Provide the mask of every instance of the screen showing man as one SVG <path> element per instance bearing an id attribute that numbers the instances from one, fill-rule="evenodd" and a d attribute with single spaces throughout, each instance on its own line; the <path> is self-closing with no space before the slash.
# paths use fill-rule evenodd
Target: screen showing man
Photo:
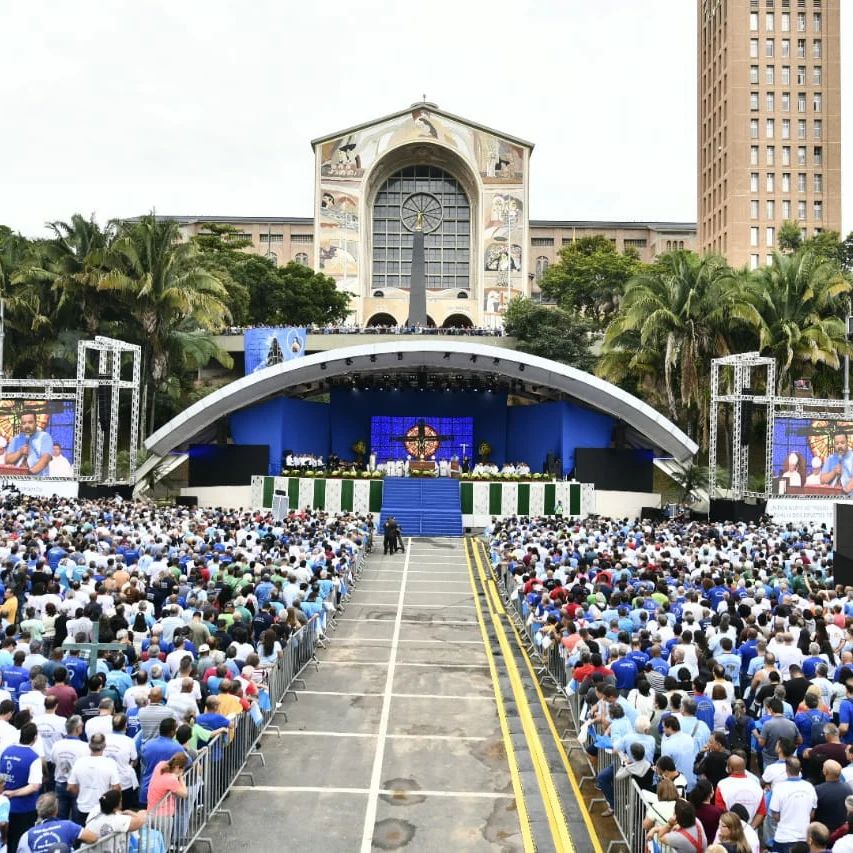
<path id="1" fill-rule="evenodd" d="M 53 440 L 49 433 L 39 428 L 37 424 L 37 415 L 35 411 L 30 409 L 22 412 L 20 419 L 20 432 L 15 435 L 7 449 L 6 456 L 6 464 L 15 465 L 31 475 L 45 477 L 49 475 L 48 467 L 52 456 Z"/>
<path id="2" fill-rule="evenodd" d="M 849 494 L 853 489 L 853 449 L 849 448 L 848 435 L 843 432 L 836 432 L 833 437 L 833 452 L 827 459 L 823 466 L 821 477 L 822 484 L 841 488 L 844 493 Z"/>
<path id="3" fill-rule="evenodd" d="M 781 417 L 775 419 L 773 438 L 773 464 L 774 490 L 789 496 L 853 497 L 853 422 L 837 420 Z"/>

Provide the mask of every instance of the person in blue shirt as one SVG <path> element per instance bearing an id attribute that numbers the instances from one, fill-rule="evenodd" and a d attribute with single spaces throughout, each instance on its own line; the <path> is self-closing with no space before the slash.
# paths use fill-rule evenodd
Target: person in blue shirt
<path id="1" fill-rule="evenodd" d="M 724 669 L 726 678 L 731 681 L 737 696 L 740 686 L 740 679 L 742 663 L 742 657 L 733 651 L 734 645 L 731 638 L 725 636 L 720 642 L 720 651 L 715 657 L 716 662 Z"/>
<path id="2" fill-rule="evenodd" d="M 87 662 L 81 659 L 79 650 L 70 650 L 68 654 L 61 662 L 68 672 L 68 684 L 76 690 L 79 696 L 85 691 L 88 676 L 88 666 Z"/>
<path id="3" fill-rule="evenodd" d="M 8 850 L 17 850 L 19 841 L 23 834 L 35 825 L 37 819 L 36 804 L 43 783 L 42 762 L 33 746 L 38 734 L 38 728 L 35 723 L 27 722 L 20 728 L 19 743 L 7 745 L 0 755 L 0 772 L 5 773 L 8 778 L 6 789 L 6 797 L 13 791 L 15 796 L 10 797 L 10 812 L 7 839 Z"/>
<path id="4" fill-rule="evenodd" d="M 17 694 L 23 684 L 29 680 L 29 671 L 22 667 L 27 655 L 24 651 L 16 651 L 13 656 L 13 665 L 4 667 L 2 671 L 3 681 L 4 686 L 10 693 Z"/>
<path id="5" fill-rule="evenodd" d="M 848 744 L 853 744 L 853 680 L 848 680 L 846 687 L 846 697 L 841 701 L 839 709 L 839 731 L 841 742 Z"/>
<path id="6" fill-rule="evenodd" d="M 21 412 L 20 425 L 21 432 L 12 439 L 7 449 L 5 460 L 7 465 L 18 465 L 24 471 L 34 476 L 43 477 L 48 476 L 48 466 L 50 462 L 53 444 L 53 440 L 50 434 L 38 428 L 36 411 L 28 409 Z"/>
<path id="7" fill-rule="evenodd" d="M 141 749 L 142 773 L 139 795 L 139 802 L 144 807 L 147 802 L 148 788 L 156 765 L 161 761 L 168 761 L 172 756 L 185 751 L 175 738 L 177 730 L 177 722 L 172 716 L 162 720 L 159 727 L 159 736 L 146 741 Z"/>
<path id="8" fill-rule="evenodd" d="M 76 845 L 93 843 L 99 840 L 98 833 L 69 820 L 58 819 L 58 805 L 56 797 L 53 793 L 47 793 L 40 796 L 36 803 L 37 824 L 23 835 L 17 847 L 17 853 L 53 853 L 53 851 L 72 851 Z"/>
<path id="9" fill-rule="evenodd" d="M 708 727 L 709 733 L 714 731 L 714 722 L 715 708 L 712 700 L 704 692 L 707 685 L 705 680 L 701 678 L 697 678 L 693 680 L 694 695 L 692 699 L 696 707 L 695 716 Z"/>
<path id="10" fill-rule="evenodd" d="M 819 709 L 819 697 L 812 693 L 805 693 L 804 700 L 807 709 L 796 714 L 794 718 L 794 722 L 802 738 L 802 743 L 798 748 L 797 753 L 800 758 L 803 752 L 814 745 L 812 741 L 813 727 L 817 725 L 821 726 L 832 721 L 831 716 Z"/>
<path id="11" fill-rule="evenodd" d="M 818 665 L 827 662 L 824 658 L 820 656 L 820 646 L 816 643 L 811 643 L 809 647 L 810 657 L 804 659 L 802 665 L 803 676 L 812 680 L 816 675 L 816 670 Z"/>
<path id="12" fill-rule="evenodd" d="M 618 657 L 610 663 L 610 668 L 613 672 L 616 680 L 616 689 L 624 696 L 636 686 L 638 671 L 637 665 L 631 658 L 626 657 L 627 649 L 623 646 L 618 646 L 617 651 Z"/>
<path id="13" fill-rule="evenodd" d="M 681 726 L 678 717 L 671 715 L 663 720 L 663 737 L 661 743 L 661 755 L 670 757 L 673 761 L 678 772 L 684 776 L 687 782 L 686 788 L 688 792 L 692 790 L 696 783 L 696 778 L 694 770 L 695 757 L 698 752 L 697 744 L 691 736 L 681 731 Z"/>
<path id="14" fill-rule="evenodd" d="M 847 433 L 839 432 L 833 436 L 834 453 L 829 456 L 824 464 L 820 478 L 822 484 L 840 488 L 846 493 L 853 491 L 853 450 L 849 447 Z"/>

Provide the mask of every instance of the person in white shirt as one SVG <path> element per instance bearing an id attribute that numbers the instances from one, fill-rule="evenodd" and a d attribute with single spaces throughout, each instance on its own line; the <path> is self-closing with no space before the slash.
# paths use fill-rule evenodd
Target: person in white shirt
<path id="1" fill-rule="evenodd" d="M 59 477 L 72 478 L 74 475 L 73 468 L 70 462 L 62 453 L 61 445 L 57 443 L 53 443 L 51 457 L 48 466 L 48 477 Z"/>
<path id="2" fill-rule="evenodd" d="M 56 696 L 46 696 L 44 712 L 33 717 L 33 722 L 37 725 L 39 732 L 39 739 L 43 744 L 45 755 L 50 757 L 56 743 L 62 739 L 66 732 L 67 718 L 60 716 L 55 712 L 58 705 L 58 700 Z"/>
<path id="3" fill-rule="evenodd" d="M 805 841 L 807 829 L 817 805 L 817 795 L 814 786 L 800 777 L 801 765 L 799 759 L 791 757 L 786 760 L 786 780 L 776 785 L 771 794 L 769 809 L 771 817 L 776 821 L 775 842 L 779 844 L 790 844 L 797 841 Z"/>
<path id="4" fill-rule="evenodd" d="M 100 797 L 110 789 L 121 790 L 121 780 L 116 762 L 104 754 L 106 740 L 104 734 L 96 733 L 89 742 L 90 755 L 81 757 L 75 761 L 68 778 L 67 791 L 77 799 L 74 806 L 75 822 L 85 825 L 87 815 L 97 807 Z"/>
<path id="5" fill-rule="evenodd" d="M 113 725 L 114 703 L 111 698 L 106 697 L 100 700 L 99 707 L 99 712 L 97 716 L 92 717 L 86 721 L 84 730 L 85 730 L 86 739 L 91 742 L 93 736 L 99 733 L 105 736 L 113 731 Z"/>
<path id="6" fill-rule="evenodd" d="M 32 678 L 32 689 L 29 691 L 20 695 L 19 700 L 19 711 L 29 710 L 32 718 L 45 713 L 46 690 L 48 686 L 47 678 L 40 674 Z"/>
<path id="7" fill-rule="evenodd" d="M 15 704 L 10 700 L 3 700 L 0 704 L 0 753 L 7 745 L 18 743 L 19 739 L 19 730 L 12 725 L 10 721 L 15 712 Z"/>
<path id="8" fill-rule="evenodd" d="M 177 719 L 183 719 L 188 712 L 198 714 L 198 705 L 193 696 L 194 688 L 196 682 L 191 678 L 184 678 L 180 680 L 181 688 L 179 693 L 173 693 L 168 697 L 167 706 L 175 711 Z"/>
<path id="9" fill-rule="evenodd" d="M 138 753 L 135 741 L 126 734 L 127 718 L 126 714 L 120 713 L 112 717 L 113 731 L 106 735 L 105 755 L 113 759 L 118 767 L 121 784 L 123 806 L 130 808 L 135 808 L 138 802 L 138 792 L 139 782 L 135 769 L 138 762 Z"/>

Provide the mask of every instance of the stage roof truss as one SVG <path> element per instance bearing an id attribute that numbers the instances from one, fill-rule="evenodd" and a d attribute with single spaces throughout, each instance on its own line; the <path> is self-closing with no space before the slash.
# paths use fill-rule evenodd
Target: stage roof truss
<path id="1" fill-rule="evenodd" d="M 697 444 L 664 416 L 627 392 L 595 376 L 563 364 L 516 351 L 471 341 L 454 341 L 452 350 L 444 340 L 413 340 L 363 344 L 305 356 L 262 369 L 220 388 L 180 413 L 148 438 L 144 445 L 153 456 L 160 458 L 186 446 L 207 427 L 233 412 L 281 394 L 313 396 L 324 392 L 333 380 L 351 381 L 353 377 L 392 377 L 396 374 L 425 375 L 499 376 L 508 388 L 540 395 L 569 400 L 623 422 L 630 433 L 661 456 L 672 456 L 683 462 L 691 458 L 698 450 Z M 156 467 L 155 459 L 139 470 L 141 476 Z"/>
<path id="2" fill-rule="evenodd" d="M 736 500 L 752 497 L 767 500 L 772 496 L 773 482 L 773 459 L 775 424 L 776 419 L 785 418 L 831 421 L 853 421 L 853 410 L 850 401 L 776 395 L 776 363 L 774 359 L 751 352 L 712 360 L 709 458 L 710 492 L 712 498 L 723 493 L 718 484 L 719 418 L 722 406 L 730 406 L 732 415 L 731 427 L 732 466 L 729 496 Z M 746 413 L 745 404 L 751 405 L 753 413 L 758 407 L 765 411 L 766 425 L 763 478 L 764 489 L 749 489 L 749 444 L 740 444 L 741 428 Z M 807 495 L 808 499 L 836 499 L 836 495 Z"/>

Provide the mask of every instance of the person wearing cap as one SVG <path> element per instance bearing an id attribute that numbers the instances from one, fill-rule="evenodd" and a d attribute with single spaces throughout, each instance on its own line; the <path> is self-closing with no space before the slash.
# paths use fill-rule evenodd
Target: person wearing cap
<path id="1" fill-rule="evenodd" d="M 16 849 L 17 853 L 41 853 L 41 851 L 70 850 L 77 844 L 90 844 L 96 842 L 99 837 L 95 831 L 81 826 L 73 821 L 58 818 L 58 802 L 55 794 L 47 793 L 40 796 L 36 802 L 35 811 L 38 822 L 22 836 Z"/>
<path id="2" fill-rule="evenodd" d="M 106 739 L 103 733 L 95 733 L 89 741 L 90 755 L 81 757 L 75 761 L 68 779 L 68 792 L 76 798 L 73 810 L 73 820 L 81 825 L 85 825 L 89 812 L 95 809 L 101 796 L 111 788 L 121 792 L 121 779 L 116 762 L 105 754 Z"/>

